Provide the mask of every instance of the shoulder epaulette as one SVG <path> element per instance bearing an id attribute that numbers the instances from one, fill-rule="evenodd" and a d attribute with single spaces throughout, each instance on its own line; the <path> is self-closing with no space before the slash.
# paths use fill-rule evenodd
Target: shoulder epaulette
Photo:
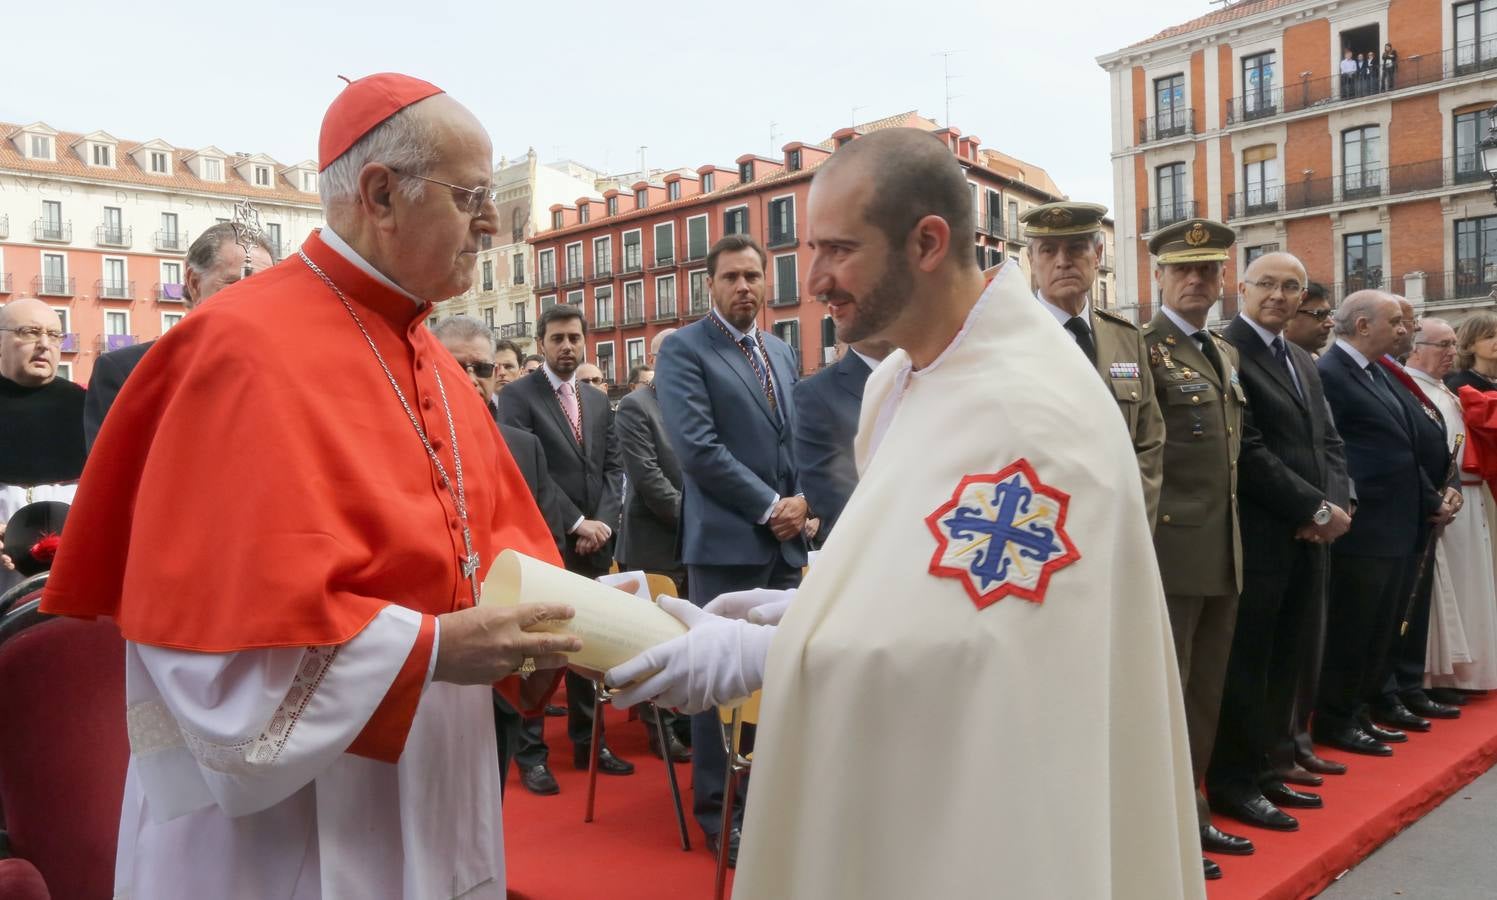
<path id="1" fill-rule="evenodd" d="M 1112 322 L 1124 325 L 1135 330 L 1140 330 L 1139 326 L 1131 320 L 1119 314 L 1106 309 L 1094 308 L 1095 313 L 1100 317 Z"/>

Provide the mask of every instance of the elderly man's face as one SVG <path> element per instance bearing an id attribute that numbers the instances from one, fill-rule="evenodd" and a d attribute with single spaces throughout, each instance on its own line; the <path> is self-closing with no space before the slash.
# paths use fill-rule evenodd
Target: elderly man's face
<path id="1" fill-rule="evenodd" d="M 1264 328 L 1275 333 L 1281 332 L 1296 315 L 1303 295 L 1306 278 L 1304 269 L 1294 257 L 1286 253 L 1272 253 L 1255 260 L 1245 271 L 1243 280 L 1239 285 L 1245 315 Z"/>
<path id="2" fill-rule="evenodd" d="M 1401 298 L 1398 302 L 1400 309 L 1400 319 L 1405 332 L 1399 337 L 1390 353 L 1397 357 L 1404 357 L 1413 350 L 1417 321 L 1416 316 L 1411 304 Z"/>
<path id="3" fill-rule="evenodd" d="M 1039 237 L 1030 243 L 1029 252 L 1035 280 L 1043 297 L 1051 303 L 1075 314 L 1079 314 L 1081 305 L 1094 282 L 1101 255 L 1101 246 L 1091 234 L 1062 237 Z"/>
<path id="4" fill-rule="evenodd" d="M 1359 333 L 1363 352 L 1370 357 L 1388 354 L 1405 338 L 1407 332 L 1403 324 L 1403 314 L 1396 300 L 1388 299 L 1378 304 L 1368 318 L 1359 320 Z"/>
<path id="5" fill-rule="evenodd" d="M 1331 315 L 1333 311 L 1324 297 L 1318 297 L 1313 300 L 1302 301 L 1293 318 L 1286 324 L 1283 334 L 1286 339 L 1311 353 L 1318 353 L 1323 349 L 1330 334 L 1334 327 L 1334 322 Z"/>
<path id="6" fill-rule="evenodd" d="M 1202 262 L 1156 266 L 1156 274 L 1160 284 L 1163 304 L 1188 320 L 1198 320 L 1203 324 L 1213 305 L 1221 299 L 1223 280 L 1223 270 L 1220 261 Z"/>
<path id="7" fill-rule="evenodd" d="M 32 298 L 14 300 L 0 310 L 0 346 L 0 376 L 25 387 L 41 387 L 55 379 L 60 358 L 61 334 L 61 322 L 57 313 L 40 301 Z"/>
<path id="8" fill-rule="evenodd" d="M 1422 319 L 1420 331 L 1415 336 L 1414 346 L 1408 361 L 1411 366 L 1437 378 L 1443 378 L 1453 368 L 1457 355 L 1457 340 L 1453 328 L 1443 320 L 1436 318 Z"/>
<path id="9" fill-rule="evenodd" d="M 212 267 L 201 275 L 188 266 L 186 274 L 186 295 L 183 303 L 190 309 L 242 278 L 245 264 L 245 252 L 242 246 L 232 241 L 224 241 L 220 246 Z M 269 253 L 257 244 L 252 244 L 249 256 L 252 275 L 271 267 L 274 263 Z"/>
<path id="10" fill-rule="evenodd" d="M 483 399 L 487 401 L 497 389 L 495 357 L 492 341 L 482 336 L 475 336 L 466 338 L 446 338 L 441 341 L 457 361 L 467 372 L 473 385 Z"/>
<path id="11" fill-rule="evenodd" d="M 589 363 L 583 363 L 577 367 L 576 372 L 578 381 L 589 385 L 601 391 L 607 391 L 602 371 L 596 365 Z"/>
<path id="12" fill-rule="evenodd" d="M 495 357 L 496 367 L 495 377 L 496 389 L 501 389 L 515 380 L 520 375 L 520 363 L 514 350 L 505 349 L 498 352 Z"/>

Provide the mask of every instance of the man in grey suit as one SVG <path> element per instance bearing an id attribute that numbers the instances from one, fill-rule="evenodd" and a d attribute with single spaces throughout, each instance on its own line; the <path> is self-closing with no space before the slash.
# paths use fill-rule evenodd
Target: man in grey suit
<path id="1" fill-rule="evenodd" d="M 885 341 L 869 340 L 848 347 L 841 360 L 816 375 L 797 384 L 794 390 L 794 400 L 797 413 L 794 429 L 794 452 L 806 499 L 821 520 L 818 536 L 824 541 L 830 534 L 858 481 L 853 449 L 858 427 L 864 386 L 872 371 L 894 348 Z"/>
<path id="2" fill-rule="evenodd" d="M 791 438 L 795 422 L 793 392 L 801 366 L 793 350 L 755 325 L 765 297 L 765 251 L 752 237 L 734 233 L 719 240 L 707 255 L 708 288 L 715 307 L 705 317 L 682 328 L 661 347 L 656 370 L 657 391 L 669 440 L 681 462 L 684 483 L 681 525 L 682 558 L 687 568 L 692 602 L 702 606 L 721 593 L 758 588 L 789 588 L 797 585 L 807 558 L 804 531 L 809 509 L 800 491 Z M 692 717 L 694 812 L 714 853 L 721 839 L 728 841 L 730 860 L 735 860 L 739 829 L 720 835 L 725 763 L 716 711 Z"/>
<path id="3" fill-rule="evenodd" d="M 215 293 L 239 280 L 243 275 L 246 255 L 243 246 L 237 243 L 239 232 L 233 223 L 221 222 L 207 229 L 192 242 L 187 254 L 185 280 L 182 286 L 182 299 L 184 314 Z M 84 410 L 84 437 L 86 450 L 90 450 L 102 425 L 105 415 L 133 370 L 153 344 L 154 339 L 102 354 L 96 362 L 88 386 Z M 274 265 L 271 248 L 263 236 L 255 235 L 249 255 L 251 272 L 259 272 Z"/>
<path id="4" fill-rule="evenodd" d="M 593 579 L 608 572 L 612 559 L 612 536 L 619 524 L 623 471 L 606 394 L 579 384 L 576 371 L 582 360 L 586 327 L 580 310 L 564 303 L 546 309 L 537 320 L 538 338 L 546 364 L 503 388 L 498 397 L 500 423 L 533 433 L 541 442 L 550 476 L 560 493 L 561 520 L 568 536 L 562 557 L 568 570 Z M 594 695 L 592 682 L 570 670 L 566 676 L 568 703 L 568 732 L 574 747 L 574 766 L 586 768 L 590 756 Z M 516 758 L 526 789 L 548 795 L 559 789 L 549 769 L 547 748 L 542 738 L 542 716 L 526 720 Z M 633 773 L 634 766 L 603 747 L 599 757 L 599 772 L 622 776 Z"/>

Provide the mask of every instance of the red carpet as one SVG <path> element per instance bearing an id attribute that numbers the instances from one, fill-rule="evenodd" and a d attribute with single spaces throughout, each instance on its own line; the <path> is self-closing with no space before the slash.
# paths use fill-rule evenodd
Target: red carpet
<path id="1" fill-rule="evenodd" d="M 511 896 L 534 900 L 707 900 L 712 896 L 714 867 L 690 812 L 690 765 L 677 766 L 693 847 L 689 854 L 680 850 L 663 763 L 647 752 L 643 726 L 610 709 L 607 718 L 609 746 L 639 767 L 633 777 L 599 777 L 595 822 L 583 824 L 587 773 L 572 770 L 564 719 L 547 719 L 546 732 L 562 794 L 539 798 L 523 790 L 514 771 L 506 799 L 505 834 Z M 1209 900 L 1284 900 L 1313 897 L 1335 878 L 1497 762 L 1497 696 L 1472 699 L 1459 720 L 1437 722 L 1432 733 L 1414 734 L 1387 759 L 1324 751 L 1324 756 L 1349 764 L 1348 775 L 1326 778 L 1324 810 L 1291 810 L 1302 823 L 1298 833 L 1281 834 L 1219 819 L 1218 826 L 1253 839 L 1258 853 L 1249 857 L 1216 857 L 1226 877 L 1209 885 Z"/>
<path id="2" fill-rule="evenodd" d="M 1318 810 L 1286 810 L 1300 820 L 1300 831 L 1285 834 L 1261 829 L 1217 817 L 1217 827 L 1253 839 L 1258 851 L 1249 857 L 1212 856 L 1224 871 L 1224 879 L 1207 884 L 1210 900 L 1289 900 L 1312 897 L 1376 849 L 1488 769 L 1497 761 L 1497 696 L 1472 698 L 1458 720 L 1436 721 L 1431 733 L 1410 733 L 1409 742 L 1395 746 L 1392 758 L 1367 757 L 1320 748 L 1323 757 L 1348 764 L 1349 772 L 1343 776 L 1326 776 L 1324 788 L 1311 789 L 1324 796 L 1325 808 Z"/>

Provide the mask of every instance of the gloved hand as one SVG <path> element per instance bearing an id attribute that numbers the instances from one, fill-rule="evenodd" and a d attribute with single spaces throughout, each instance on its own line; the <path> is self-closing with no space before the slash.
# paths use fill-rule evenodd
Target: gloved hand
<path id="1" fill-rule="evenodd" d="M 744 619 L 754 624 L 778 625 L 797 592 L 794 588 L 786 590 L 756 589 L 721 594 L 703 608 L 705 612 L 733 619 Z"/>
<path id="2" fill-rule="evenodd" d="M 748 696 L 761 687 L 769 646 L 777 628 L 715 616 L 682 599 L 663 596 L 657 599 L 662 608 L 689 627 L 687 633 L 657 646 L 610 670 L 606 675 L 607 685 L 616 686 L 612 701 L 615 707 L 624 708 L 652 699 L 658 705 L 694 714 Z"/>

